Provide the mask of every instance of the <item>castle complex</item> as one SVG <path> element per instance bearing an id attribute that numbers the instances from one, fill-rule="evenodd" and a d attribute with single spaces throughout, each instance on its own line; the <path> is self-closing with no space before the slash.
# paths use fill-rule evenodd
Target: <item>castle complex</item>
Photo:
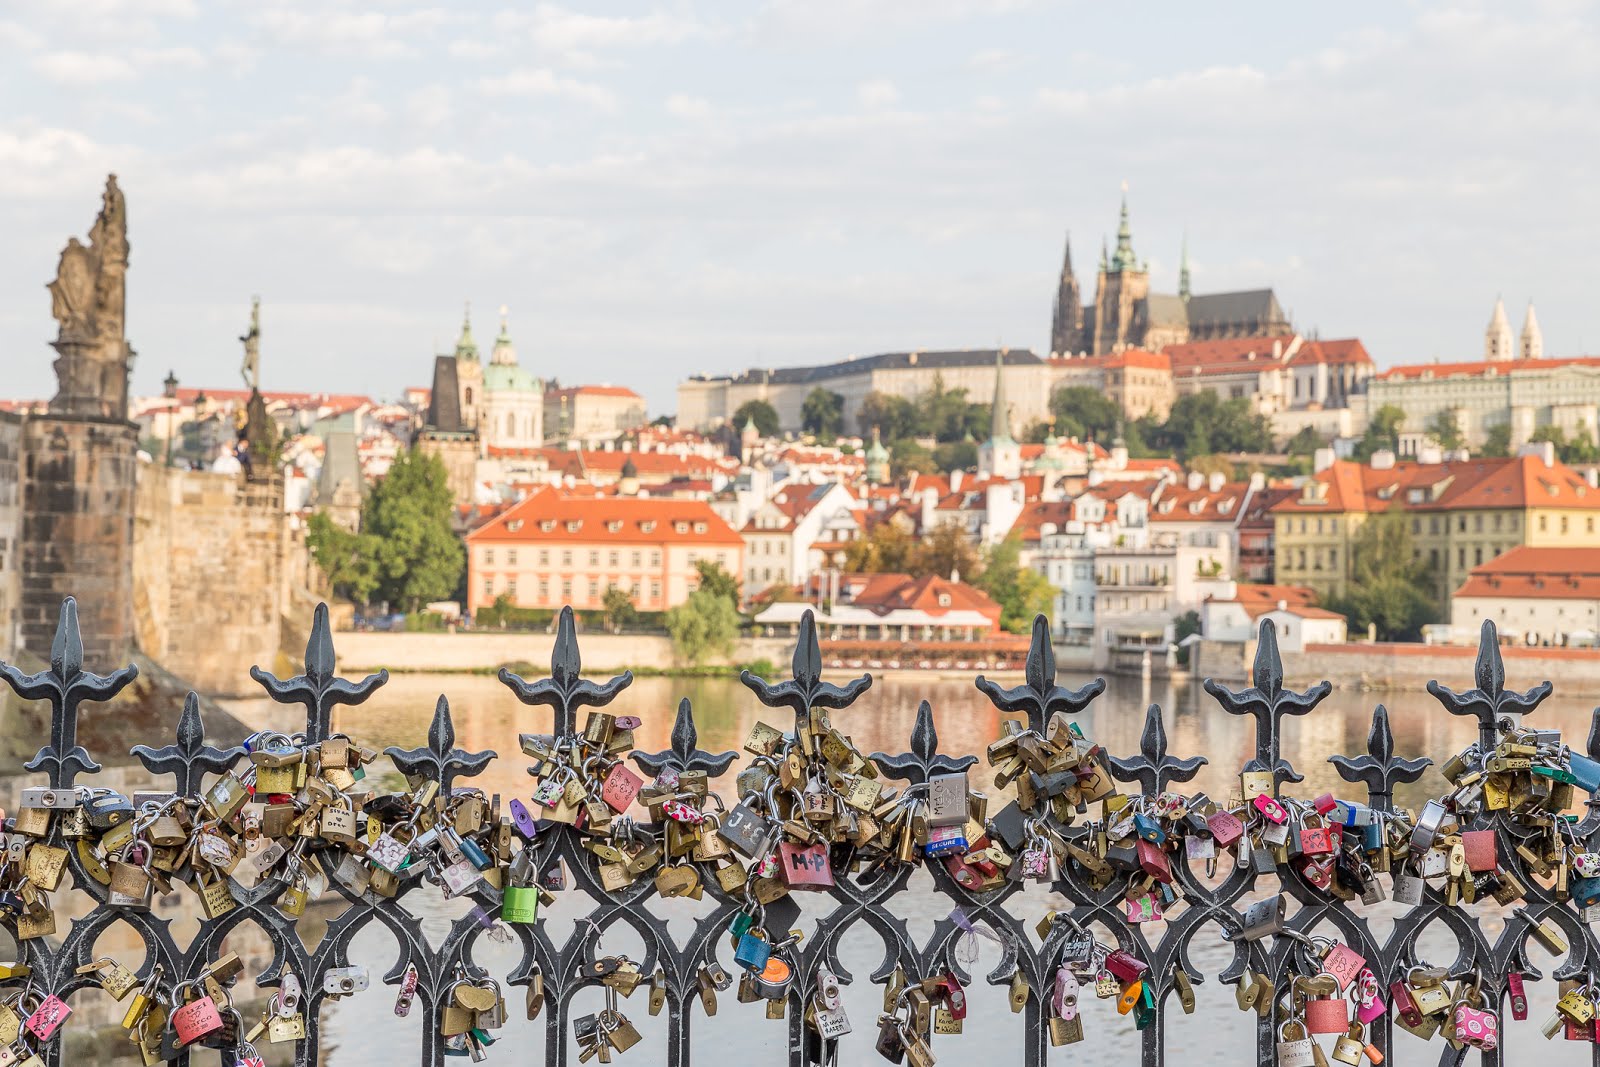
<path id="1" fill-rule="evenodd" d="M 1138 259 L 1133 248 L 1128 206 L 1123 196 L 1115 251 L 1109 255 L 1102 244 L 1093 302 L 1084 303 L 1072 264 L 1069 238 L 1054 305 L 1050 347 L 1052 356 L 1103 355 L 1134 347 L 1154 351 L 1176 344 L 1217 339 L 1284 335 L 1295 332 L 1271 288 L 1211 294 L 1192 294 L 1186 246 L 1181 257 L 1177 294 L 1152 293 L 1148 262 Z"/>

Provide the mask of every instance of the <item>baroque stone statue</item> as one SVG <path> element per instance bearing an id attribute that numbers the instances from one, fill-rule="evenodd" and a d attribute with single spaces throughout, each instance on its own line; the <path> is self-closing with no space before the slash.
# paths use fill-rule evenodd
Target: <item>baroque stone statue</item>
<path id="1" fill-rule="evenodd" d="M 48 286 L 52 299 L 52 314 L 58 323 L 58 339 L 52 344 L 58 353 L 54 366 L 58 379 L 58 392 L 50 403 L 50 411 L 59 414 L 128 418 L 128 381 L 133 352 L 125 337 L 125 291 L 129 249 L 124 198 L 113 174 L 109 176 L 104 190 L 101 210 L 89 233 L 88 245 L 71 236 L 61 256 L 56 277 Z"/>
<path id="2" fill-rule="evenodd" d="M 244 356 L 241 372 L 245 385 L 253 392 L 259 390 L 260 331 L 260 297 L 253 297 L 250 325 L 247 333 L 238 339 L 244 344 Z"/>

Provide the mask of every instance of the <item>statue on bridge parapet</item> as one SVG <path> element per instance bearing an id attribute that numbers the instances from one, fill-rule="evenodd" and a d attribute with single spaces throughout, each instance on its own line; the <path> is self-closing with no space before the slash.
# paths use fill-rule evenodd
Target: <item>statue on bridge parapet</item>
<path id="1" fill-rule="evenodd" d="M 127 420 L 129 371 L 134 353 L 124 336 L 128 247 L 125 200 L 113 174 L 108 176 L 100 212 L 90 231 L 88 246 L 72 236 L 61 254 L 56 278 L 47 285 L 52 297 L 52 314 L 58 323 L 58 339 L 52 344 L 59 354 L 53 365 L 58 378 L 58 391 L 48 407 L 53 414 L 101 416 Z"/>

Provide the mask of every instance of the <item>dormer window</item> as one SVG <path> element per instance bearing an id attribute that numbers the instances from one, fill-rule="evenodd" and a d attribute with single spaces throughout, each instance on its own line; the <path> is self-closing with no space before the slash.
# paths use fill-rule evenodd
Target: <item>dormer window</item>
<path id="1" fill-rule="evenodd" d="M 508 531 L 514 533 L 519 531 L 524 525 L 524 521 L 520 519 L 507 521 L 506 527 Z"/>
<path id="2" fill-rule="evenodd" d="M 540 521 L 540 530 L 547 533 L 551 532 L 555 529 L 556 523 L 554 519 L 545 519 Z"/>
<path id="3" fill-rule="evenodd" d="M 697 534 L 704 534 L 708 528 L 704 522 L 696 522 L 694 525 L 694 532 Z"/>
<path id="4" fill-rule="evenodd" d="M 654 531 L 656 524 L 654 520 L 645 520 L 640 523 L 640 528 L 643 533 L 650 533 Z"/>
<path id="5" fill-rule="evenodd" d="M 674 523 L 674 528 L 677 533 L 682 534 L 686 534 L 689 529 L 689 524 L 685 521 L 680 520 Z"/>
<path id="6" fill-rule="evenodd" d="M 564 524 L 568 532 L 578 532 L 582 527 L 582 520 L 576 519 L 571 519 Z"/>
<path id="7" fill-rule="evenodd" d="M 607 521 L 606 526 L 607 532 L 616 533 L 622 529 L 623 524 L 622 520 L 615 519 Z"/>
<path id="8" fill-rule="evenodd" d="M 946 608 L 950 607 L 952 603 L 952 599 L 949 593 L 945 592 L 941 592 L 937 598 L 939 606 Z"/>

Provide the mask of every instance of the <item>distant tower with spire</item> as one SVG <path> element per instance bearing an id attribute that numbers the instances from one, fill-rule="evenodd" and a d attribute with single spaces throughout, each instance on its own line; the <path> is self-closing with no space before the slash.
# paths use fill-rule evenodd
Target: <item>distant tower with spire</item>
<path id="1" fill-rule="evenodd" d="M 1087 349 L 1083 334 L 1084 312 L 1080 289 L 1072 265 L 1069 233 L 1067 240 L 1053 309 L 1050 350 L 1053 355 L 1064 356 Z"/>
<path id="2" fill-rule="evenodd" d="M 990 437 L 979 448 L 979 474 L 1010 480 L 1020 478 L 1022 471 L 1021 447 L 1012 434 L 1009 404 L 1006 397 L 1005 384 L 1005 364 L 1006 348 L 996 352 L 996 377 L 993 395 Z"/>
<path id="3" fill-rule="evenodd" d="M 1510 361 L 1516 357 L 1512 333 L 1504 306 L 1503 299 L 1497 298 L 1485 336 L 1484 359 L 1490 362 Z"/>
<path id="4" fill-rule="evenodd" d="M 1540 359 L 1543 355 L 1542 333 L 1536 317 L 1533 304 L 1530 299 L 1527 308 L 1525 318 L 1520 337 L 1519 354 L 1522 359 Z"/>
<path id="5" fill-rule="evenodd" d="M 469 301 L 465 304 L 462 328 L 454 351 L 462 428 L 473 431 L 478 431 L 484 403 L 483 370 L 478 348 L 472 334 Z"/>
<path id="6" fill-rule="evenodd" d="M 1108 260 L 1103 250 L 1093 311 L 1093 355 L 1119 351 L 1139 341 L 1139 323 L 1135 321 L 1149 294 L 1149 274 L 1147 265 L 1140 263 L 1132 245 L 1130 216 L 1124 182 L 1115 250 Z"/>
<path id="7" fill-rule="evenodd" d="M 1191 285 L 1190 266 L 1187 251 L 1187 236 L 1185 232 L 1182 240 L 1180 256 L 1179 286 L 1178 293 L 1181 300 L 1187 305 L 1191 295 Z"/>

